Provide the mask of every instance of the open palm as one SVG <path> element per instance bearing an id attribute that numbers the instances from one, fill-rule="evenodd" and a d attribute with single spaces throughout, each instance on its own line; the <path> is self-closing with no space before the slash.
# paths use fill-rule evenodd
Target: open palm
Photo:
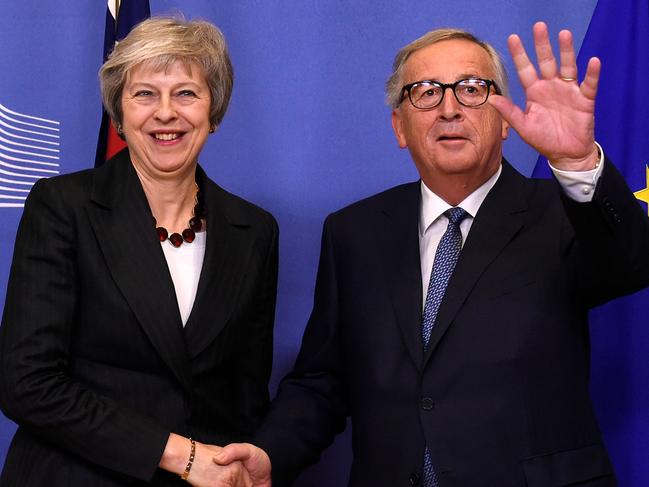
<path id="1" fill-rule="evenodd" d="M 578 85 L 576 61 L 571 32 L 564 30 L 559 33 L 560 63 L 558 68 L 549 40 L 547 26 L 539 21 L 534 27 L 534 38 L 539 70 L 538 74 L 528 56 L 519 37 L 515 34 L 509 37 L 508 44 L 521 83 L 526 95 L 525 112 L 503 96 L 492 96 L 489 101 L 526 142 L 551 161 L 556 168 L 566 170 L 582 170 L 591 169 L 597 160 L 597 152 L 594 142 L 594 120 L 595 100 L 601 64 L 598 58 L 591 58 L 583 82 Z"/>

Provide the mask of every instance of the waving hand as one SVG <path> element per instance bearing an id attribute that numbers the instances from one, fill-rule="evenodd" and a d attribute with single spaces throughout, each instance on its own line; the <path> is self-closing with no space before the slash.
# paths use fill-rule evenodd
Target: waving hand
<path id="1" fill-rule="evenodd" d="M 597 149 L 594 142 L 594 109 L 601 64 L 598 58 L 590 58 L 583 81 L 579 84 L 571 31 L 564 30 L 559 33 L 560 61 L 558 66 L 549 40 L 547 26 L 539 21 L 533 28 L 535 48 L 538 62 L 538 72 L 530 60 L 519 37 L 514 34 L 509 37 L 508 44 L 519 78 L 526 95 L 525 112 L 503 96 L 491 96 L 489 101 L 526 142 L 547 158 L 557 169 L 577 171 L 592 169 L 598 160 Z"/>

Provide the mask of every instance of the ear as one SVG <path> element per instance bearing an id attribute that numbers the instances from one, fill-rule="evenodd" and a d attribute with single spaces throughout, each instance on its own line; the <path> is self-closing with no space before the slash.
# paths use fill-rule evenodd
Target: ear
<path id="1" fill-rule="evenodd" d="M 509 124 L 503 119 L 502 120 L 501 136 L 502 140 L 506 140 L 508 137 Z"/>
<path id="2" fill-rule="evenodd" d="M 404 124 L 403 115 L 399 107 L 392 110 L 392 127 L 399 146 L 399 147 L 403 149 L 407 147 L 407 144 L 404 131 L 403 124 Z"/>

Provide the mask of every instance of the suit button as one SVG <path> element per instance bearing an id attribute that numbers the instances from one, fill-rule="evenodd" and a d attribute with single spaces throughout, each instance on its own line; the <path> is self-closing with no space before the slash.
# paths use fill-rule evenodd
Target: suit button
<path id="1" fill-rule="evenodd" d="M 420 404 L 422 409 L 426 411 L 430 411 L 430 410 L 434 409 L 435 405 L 434 401 L 429 397 L 425 397 L 421 399 Z"/>
<path id="2" fill-rule="evenodd" d="M 417 474 L 416 473 L 412 473 L 409 478 L 409 482 L 411 486 L 414 486 L 419 485 L 420 481 L 420 476 Z"/>

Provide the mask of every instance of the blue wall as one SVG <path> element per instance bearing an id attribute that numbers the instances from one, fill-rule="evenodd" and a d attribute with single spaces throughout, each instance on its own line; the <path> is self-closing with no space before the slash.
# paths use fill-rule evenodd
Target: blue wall
<path id="1" fill-rule="evenodd" d="M 265 207 L 277 217 L 281 230 L 280 278 L 272 391 L 292 363 L 310 310 L 322 221 L 329 212 L 367 195 L 417 177 L 407 152 L 398 149 L 390 127 L 390 112 L 384 101 L 383 87 L 397 49 L 432 28 L 452 26 L 468 29 L 495 45 L 508 62 L 514 100 L 522 104 L 522 95 L 506 50 L 507 35 L 518 32 L 531 47 L 531 26 L 535 20 L 547 21 L 554 36 L 561 28 L 571 28 L 580 46 L 597 0 L 558 1 L 511 0 L 436 2 L 397 2 L 382 0 L 276 1 L 150 0 L 153 14 L 181 10 L 189 18 L 202 17 L 219 25 L 228 41 L 235 69 L 235 86 L 230 109 L 217 133 L 210 138 L 200 160 L 210 176 L 226 188 Z M 70 172 L 93 165 L 100 112 L 100 99 L 96 74 L 102 57 L 105 2 L 81 0 L 58 2 L 1 0 L 0 5 L 0 104 L 14 111 L 60 122 L 60 172 Z M 350 454 L 348 435 L 342 435 L 320 463 L 301 477 L 301 486 L 344 486 Z M 0 282 L 4 290 L 20 208 L 0 208 Z M 522 173 L 530 174 L 538 156 L 513 134 L 505 146 L 505 155 Z M 0 417 L 0 461 L 4 456 L 15 426 Z M 642 478 L 621 470 L 621 485 L 649 485 L 647 469 Z M 603 425 L 606 434 L 623 436 L 615 422 Z M 596 349 L 593 361 L 604 360 L 605 350 L 599 357 Z"/>

